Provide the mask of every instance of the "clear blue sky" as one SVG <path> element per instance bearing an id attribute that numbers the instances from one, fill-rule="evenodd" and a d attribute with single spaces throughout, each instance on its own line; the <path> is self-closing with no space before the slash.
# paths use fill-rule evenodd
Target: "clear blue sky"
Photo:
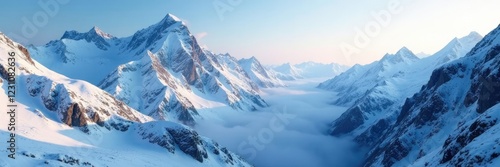
<path id="1" fill-rule="evenodd" d="M 191 32 L 199 38 L 201 44 L 218 53 L 228 52 L 234 56 L 240 58 L 255 56 L 265 64 L 277 64 L 287 62 L 295 63 L 312 60 L 318 62 L 338 62 L 343 64 L 368 63 L 378 59 L 388 52 L 394 52 L 404 46 L 415 52 L 434 53 L 454 37 L 466 36 L 472 30 L 484 35 L 500 23 L 500 10 L 496 9 L 500 4 L 499 0 L 483 0 L 479 1 L 461 0 L 444 0 L 440 1 L 424 0 L 381 0 L 377 1 L 369 0 L 348 1 L 334 0 L 240 0 L 241 3 L 233 5 L 229 2 L 238 2 L 238 0 L 163 0 L 133 1 L 88 0 L 84 1 L 68 0 L 68 4 L 61 4 L 58 12 L 53 17 L 49 16 L 47 24 L 39 28 L 35 36 L 25 41 L 17 39 L 25 44 L 42 45 L 53 39 L 59 39 L 66 30 L 87 31 L 96 25 L 104 31 L 118 37 L 126 37 L 141 29 L 160 21 L 167 13 L 172 13 L 186 22 Z M 46 0 L 30 1 L 3 1 L 0 10 L 0 30 L 16 40 L 16 35 L 22 36 L 23 17 L 31 21 L 43 8 L 36 2 L 58 1 L 56 0 Z M 391 2 L 399 2 L 398 12 L 391 14 L 391 20 L 387 26 L 381 26 L 379 33 L 369 38 L 368 44 L 356 47 L 358 52 L 351 54 L 345 54 L 341 47 L 343 43 L 353 46 L 357 34 L 356 27 L 362 30 L 375 20 L 371 13 L 386 10 Z M 213 2 L 228 5 L 222 19 L 218 15 Z"/>

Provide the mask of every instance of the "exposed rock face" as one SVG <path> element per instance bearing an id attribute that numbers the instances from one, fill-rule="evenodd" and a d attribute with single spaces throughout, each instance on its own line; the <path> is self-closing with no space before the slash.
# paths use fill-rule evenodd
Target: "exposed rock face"
<path id="1" fill-rule="evenodd" d="M 5 68 L 1 63 L 0 65 L 0 77 L 4 79 L 5 80 L 9 79 L 8 78 L 8 75 L 7 68 Z"/>
<path id="2" fill-rule="evenodd" d="M 69 106 L 67 111 L 65 112 L 67 113 L 63 113 L 63 122 L 68 125 L 71 126 L 82 127 L 87 125 L 87 120 L 84 112 L 80 107 L 78 103 L 74 103 Z"/>
<path id="3" fill-rule="evenodd" d="M 252 57 L 248 59 L 242 59 L 236 62 L 243 68 L 239 69 L 235 69 L 238 70 L 244 71 L 245 74 L 260 87 L 267 88 L 274 87 L 278 87 L 285 86 L 285 85 L 282 81 L 277 78 L 279 77 L 261 65 L 261 63 L 254 57 Z M 228 54 L 224 55 L 221 55 L 221 58 L 225 60 L 225 62 L 229 62 L 232 61 L 232 57 Z M 233 67 L 238 68 L 238 65 Z"/>

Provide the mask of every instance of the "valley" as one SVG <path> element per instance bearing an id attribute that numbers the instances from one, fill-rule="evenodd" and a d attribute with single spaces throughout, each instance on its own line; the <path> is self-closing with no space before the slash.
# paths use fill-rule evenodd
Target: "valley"
<path id="1" fill-rule="evenodd" d="M 336 99 L 335 93 L 326 91 L 316 88 L 319 83 L 327 78 L 311 78 L 285 82 L 289 87 L 269 88 L 262 89 L 262 97 L 271 107 L 251 112 L 236 112 L 229 110 L 225 112 L 219 112 L 219 117 L 201 121 L 195 128 L 199 133 L 218 141 L 256 166 L 270 167 L 275 166 L 301 166 L 311 164 L 310 162 L 315 162 L 314 166 L 351 166 L 360 161 L 359 153 L 354 152 L 355 144 L 347 139 L 330 136 L 327 132 L 332 119 L 339 117 L 347 108 L 331 105 Z M 294 152 L 292 155 L 286 152 Z"/>

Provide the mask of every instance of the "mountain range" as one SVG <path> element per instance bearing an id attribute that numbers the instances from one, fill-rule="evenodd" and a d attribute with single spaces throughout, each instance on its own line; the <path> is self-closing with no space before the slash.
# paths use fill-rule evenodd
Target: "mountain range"
<path id="1" fill-rule="evenodd" d="M 317 78 L 330 78 L 338 75 L 342 73 L 350 68 L 349 66 L 333 63 L 325 64 L 327 63 L 307 62 L 302 63 L 293 65 L 289 63 L 287 63 L 280 65 L 270 66 L 269 68 L 272 73 L 274 73 L 277 78 L 283 80 L 287 81 L 300 79 Z"/>
<path id="2" fill-rule="evenodd" d="M 498 149 L 491 145 L 499 145 L 498 138 L 494 135 L 497 130 L 498 105 L 500 99 L 497 95 L 499 90 L 498 59 L 500 42 L 500 26 L 483 38 L 478 34 L 473 32 L 463 38 L 454 38 L 442 49 L 433 55 L 423 58 L 419 58 L 408 49 L 404 47 L 395 54 L 387 54 L 379 61 L 366 65 L 356 65 L 342 74 L 322 83 L 317 87 L 338 93 L 339 98 L 333 104 L 349 107 L 341 116 L 332 122 L 329 133 L 334 136 L 341 136 L 351 138 L 364 148 L 368 150 L 362 166 L 487 166 L 498 163 Z"/>
<path id="3" fill-rule="evenodd" d="M 127 155 L 123 152 L 118 154 L 112 150 L 133 149 L 138 153 L 145 153 L 151 156 L 142 156 L 138 159 L 155 164 L 156 158 L 170 159 L 176 164 L 191 166 L 252 166 L 245 161 L 210 139 L 200 136 L 188 126 L 168 121 L 158 121 L 134 109 L 98 87 L 82 80 L 72 79 L 51 70 L 34 60 L 26 48 L 0 33 L 0 52 L 15 52 L 17 74 L 16 108 L 17 120 L 22 121 L 17 127 L 17 143 L 22 146 L 16 150 L 16 160 L 13 165 L 0 160 L 0 166 L 66 166 L 70 165 L 87 166 L 103 166 L 139 163 L 133 158 L 136 154 Z M 8 68 L 1 63 L 0 70 L 2 87 L 0 88 L 2 92 L 7 92 Z M 0 62 L 7 62 L 8 55 L 3 53 L 0 57 Z M 8 130 L 2 127 L 1 135 L 7 135 Z M 7 96 L 0 96 L 0 100 L 7 101 Z M 163 164 L 156 161 L 157 166 Z M 134 141 L 129 143 L 124 141 Z"/>
<path id="4" fill-rule="evenodd" d="M 162 21 L 137 32 L 131 36 L 122 38 L 116 38 L 95 27 L 88 32 L 82 33 L 71 31 L 65 32 L 61 39 L 50 42 L 44 46 L 28 48 L 34 58 L 44 65 L 54 67 L 53 70 L 69 77 L 87 81 L 101 88 L 129 106 L 157 120 L 168 120 L 177 121 L 189 125 L 195 124 L 196 120 L 202 118 L 204 113 L 197 112 L 201 109 L 227 105 L 235 109 L 250 111 L 267 106 L 266 102 L 259 96 L 259 86 L 284 86 L 279 80 L 269 80 L 266 85 L 261 82 L 254 82 L 250 76 L 255 76 L 251 69 L 246 69 L 241 66 L 238 61 L 229 55 L 218 55 L 201 48 L 194 37 L 189 31 L 184 22 L 169 13 Z M 263 73 L 266 78 L 267 71 L 260 67 L 258 73 Z M 261 66 L 259 62 L 255 59 L 255 67 Z"/>
<path id="5" fill-rule="evenodd" d="M 88 32 L 66 31 L 60 39 L 51 41 L 42 46 L 22 46 L 0 32 L 0 91 L 9 92 L 9 67 L 4 62 L 10 62 L 10 52 L 15 53 L 16 83 L 16 119 L 22 121 L 16 128 L 17 142 L 21 146 L 14 152 L 19 160 L 12 164 L 0 159 L 0 166 L 198 166 L 253 166 L 247 161 L 210 138 L 198 134 L 193 128 L 206 118 L 218 117 L 219 112 L 224 111 L 252 113 L 272 106 L 260 96 L 265 89 L 286 87 L 295 81 L 316 78 L 331 78 L 317 85 L 318 91 L 330 91 L 336 98 L 330 104 L 347 110 L 333 120 L 325 134 L 354 141 L 363 155 L 360 166 L 494 166 L 500 164 L 500 138 L 497 134 L 500 130 L 500 25 L 484 37 L 473 31 L 466 36 L 453 39 L 444 47 L 433 55 L 415 54 L 407 47 L 403 47 L 393 54 L 386 54 L 378 61 L 365 65 L 348 66 L 332 63 L 307 62 L 293 65 L 289 63 L 276 66 L 263 66 L 256 57 L 238 59 L 229 54 L 218 54 L 202 48 L 185 23 L 172 14 L 167 14 L 162 20 L 127 37 L 116 37 L 94 26 Z M 5 127 L 0 127 L 0 136 L 8 136 L 11 132 Z M 0 96 L 0 101 L 8 101 L 8 96 Z M 2 122 L 8 122 L 7 117 L 1 117 Z"/>

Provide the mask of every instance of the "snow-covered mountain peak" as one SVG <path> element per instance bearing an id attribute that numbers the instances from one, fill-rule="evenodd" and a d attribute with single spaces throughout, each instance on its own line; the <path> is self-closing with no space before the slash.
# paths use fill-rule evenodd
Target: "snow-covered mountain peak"
<path id="1" fill-rule="evenodd" d="M 256 57 L 254 56 L 250 57 L 249 59 L 253 61 L 257 61 Z"/>
<path id="2" fill-rule="evenodd" d="M 474 31 L 473 31 L 466 36 L 459 38 L 457 37 L 450 41 L 445 48 L 449 49 L 451 48 L 460 47 L 464 47 L 471 48 L 479 41 L 484 37 L 480 35 L 480 34 Z"/>
<path id="3" fill-rule="evenodd" d="M 96 26 L 95 26 L 87 33 L 94 33 L 106 39 L 110 39 L 115 37 L 111 35 L 107 33 L 106 33 Z"/>
<path id="4" fill-rule="evenodd" d="M 466 36 L 463 37 L 459 39 L 460 41 L 473 40 L 480 40 L 484 37 L 478 33 L 479 32 L 473 31 L 471 32 Z"/>
<path id="5" fill-rule="evenodd" d="M 77 41 L 84 40 L 89 43 L 94 43 L 99 49 L 104 50 L 109 50 L 107 49 L 111 46 L 109 42 L 113 43 L 113 41 L 117 39 L 111 35 L 104 32 L 95 26 L 92 28 L 87 32 L 81 33 L 75 30 L 67 31 L 64 33 L 60 40 L 72 40 Z"/>
<path id="6" fill-rule="evenodd" d="M 253 56 L 249 58 L 243 58 L 239 60 L 240 62 L 245 63 L 259 63 L 260 66 L 260 62 Z"/>
<path id="7" fill-rule="evenodd" d="M 168 13 L 164 18 L 163 20 L 169 20 L 176 21 L 177 22 L 182 20 L 180 19 L 176 16 L 170 13 Z"/>
<path id="8" fill-rule="evenodd" d="M 247 75 L 261 87 L 274 87 L 285 86 L 285 85 L 282 81 L 278 79 L 279 77 L 274 74 L 264 67 L 263 68 L 262 64 L 253 56 L 245 60 L 244 58 L 239 60 L 238 63 L 243 69 Z"/>
<path id="9" fill-rule="evenodd" d="M 173 24 L 177 23 L 181 23 L 183 26 L 184 24 L 179 18 L 172 14 L 168 13 L 157 25 L 162 27 L 165 28 L 166 28 Z"/>
<path id="10" fill-rule="evenodd" d="M 155 53 L 164 45 L 169 45 L 168 42 L 180 42 L 183 47 L 190 48 L 195 42 L 194 36 L 190 33 L 186 25 L 180 19 L 175 16 L 171 14 L 167 14 L 161 21 L 146 28 L 138 31 L 132 36 L 128 38 L 128 44 L 124 47 L 131 51 L 134 50 L 136 55 L 141 55 L 146 53 L 145 50 L 150 50 Z"/>
<path id="11" fill-rule="evenodd" d="M 406 47 L 402 47 L 396 54 L 397 55 L 401 55 L 410 56 L 408 57 L 414 56 L 413 52 Z"/>
<path id="12" fill-rule="evenodd" d="M 399 109 L 397 119 L 378 125 L 372 125 L 372 131 L 367 131 L 366 135 L 361 136 L 361 143 L 372 146 L 365 161 L 363 166 L 497 166 L 498 160 L 498 150 L 491 146 L 499 144 L 498 135 L 494 135 L 500 128 L 498 121 L 500 91 L 498 70 L 500 66 L 500 29 L 499 26 L 479 42 L 466 56 L 450 62 L 439 67 L 433 71 L 428 81 L 411 97 L 407 99 Z M 448 53 L 461 53 L 462 47 L 458 47 Z M 375 144 L 369 143 L 376 140 Z M 473 32 L 472 36 L 477 36 Z"/>
<path id="13" fill-rule="evenodd" d="M 411 51 L 406 47 L 403 47 L 394 54 L 386 54 L 381 60 L 382 64 L 383 62 L 387 62 L 393 64 L 402 63 L 400 62 L 410 63 L 418 60 L 421 58 L 419 58 Z"/>
<path id="14" fill-rule="evenodd" d="M 115 37 L 107 33 L 106 33 L 96 26 L 94 26 L 87 32 L 81 33 L 77 31 L 73 30 L 69 31 L 66 31 L 61 38 L 62 39 L 73 39 L 71 40 L 90 39 L 87 41 L 91 41 L 91 39 L 98 37 L 100 37 L 106 39 L 110 39 L 115 38 Z"/>
<path id="15" fill-rule="evenodd" d="M 291 71 L 296 69 L 293 67 L 292 66 L 290 63 L 286 63 L 281 65 L 280 65 L 274 68 L 275 69 L 279 71 Z"/>
<path id="16" fill-rule="evenodd" d="M 432 61 L 438 65 L 440 65 L 451 60 L 454 60 L 459 58 L 463 56 L 473 48 L 483 37 L 476 32 L 472 32 L 468 35 L 460 38 L 455 38 L 448 43 L 445 47 L 434 54 L 434 57 Z"/>

